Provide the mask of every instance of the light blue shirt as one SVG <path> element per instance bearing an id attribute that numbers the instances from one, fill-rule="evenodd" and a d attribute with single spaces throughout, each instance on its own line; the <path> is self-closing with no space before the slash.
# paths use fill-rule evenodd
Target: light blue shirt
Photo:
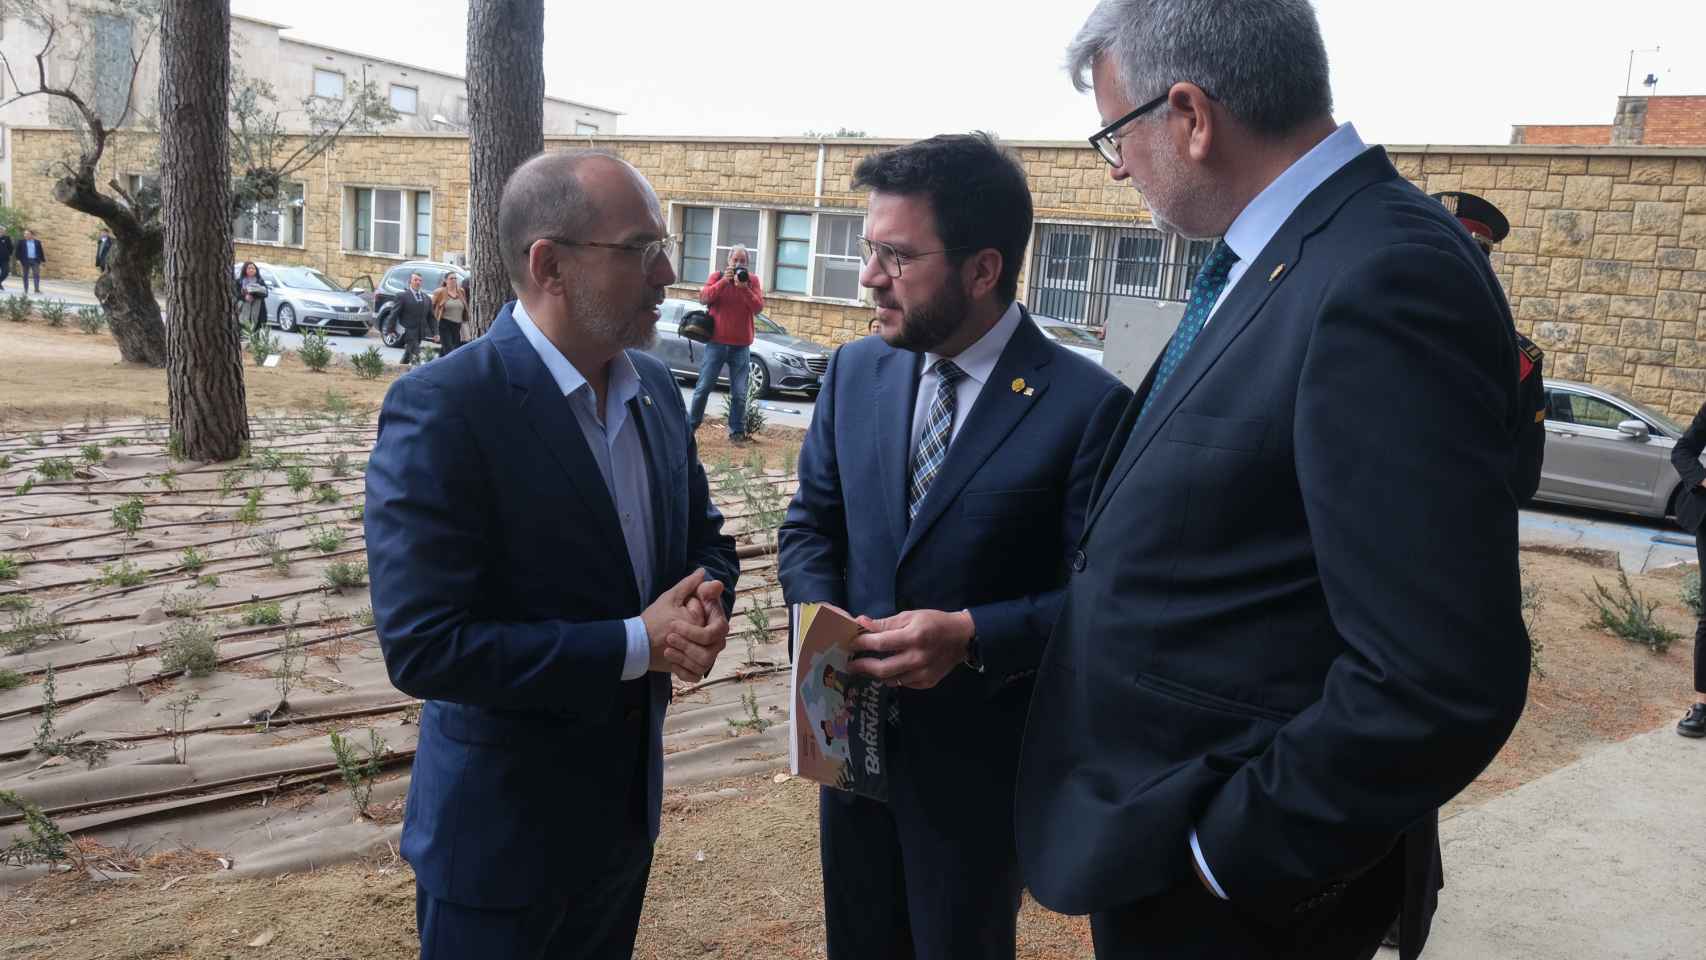
<path id="1" fill-rule="evenodd" d="M 1231 224 L 1223 239 L 1239 259 L 1229 270 L 1226 284 L 1209 317 L 1209 321 L 1249 267 L 1261 254 L 1290 217 L 1311 193 L 1367 149 L 1353 125 L 1346 122 L 1290 166 L 1251 201 Z"/>
<path id="2" fill-rule="evenodd" d="M 1251 201 L 1231 224 L 1223 239 L 1239 259 L 1229 271 L 1227 283 L 1209 316 L 1209 322 L 1247 269 L 1261 254 L 1296 210 L 1315 190 L 1368 149 L 1351 123 L 1345 123 L 1290 166 Z M 1222 899 L 1228 898 L 1210 868 L 1201 848 L 1194 826 L 1189 835 L 1190 845 L 1198 866 L 1214 893 Z"/>
<path id="3" fill-rule="evenodd" d="M 598 409 L 594 392 L 584 375 L 540 331 L 518 299 L 512 316 L 570 405 L 614 504 L 642 604 L 652 600 L 653 538 L 654 528 L 650 484 L 644 448 L 630 404 L 643 393 L 638 373 L 625 351 L 609 362 L 609 376 L 602 415 Z M 638 616 L 625 620 L 626 650 L 621 680 L 637 679 L 646 674 L 650 661 L 650 640 L 642 619 Z"/>

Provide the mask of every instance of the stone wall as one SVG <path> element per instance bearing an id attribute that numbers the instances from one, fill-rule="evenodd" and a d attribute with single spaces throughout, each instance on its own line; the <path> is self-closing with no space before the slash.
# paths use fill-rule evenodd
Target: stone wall
<path id="1" fill-rule="evenodd" d="M 1524 146 L 1389 148 L 1400 171 L 1427 192 L 1462 189 L 1481 194 L 1504 209 L 1514 228 L 1492 260 L 1511 300 L 1516 323 L 1548 352 L 1548 374 L 1608 386 L 1682 417 L 1691 417 L 1706 396 L 1706 149 Z M 864 199 L 850 184 L 857 160 L 896 141 L 853 140 L 665 138 L 597 137 L 597 146 L 627 158 L 652 180 L 665 204 L 746 204 L 804 209 L 863 209 Z M 239 245 L 234 257 L 313 265 L 338 280 L 374 277 L 401 259 L 344 253 L 341 242 L 342 190 L 348 184 L 392 186 L 434 190 L 433 253 L 465 249 L 468 185 L 465 139 L 449 136 L 350 138 L 304 175 L 308 220 L 303 247 Z M 1038 219 L 1120 224 L 1147 220 L 1142 201 L 1129 184 L 1111 182 L 1105 165 L 1085 144 L 1012 143 L 1030 177 Z M 50 250 L 47 276 L 91 280 L 97 223 L 53 202 L 46 164 L 74 150 L 75 139 L 63 130 L 14 130 L 17 197 Z M 869 307 L 773 294 L 767 312 L 801 335 L 835 344 L 865 334 Z M 102 177 L 148 170 L 153 140 L 145 135 L 119 136 Z M 701 278 L 688 278 L 673 293 L 692 297 Z M 579 138 L 549 143 L 559 149 L 586 143 Z M 823 169 L 821 193 L 817 185 L 820 149 Z"/>

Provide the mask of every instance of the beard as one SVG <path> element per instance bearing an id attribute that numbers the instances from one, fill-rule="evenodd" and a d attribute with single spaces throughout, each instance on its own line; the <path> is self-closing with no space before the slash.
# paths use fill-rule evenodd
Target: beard
<path id="1" fill-rule="evenodd" d="M 579 325 L 584 336 L 617 349 L 649 349 L 656 340 L 656 326 L 649 314 L 649 308 L 662 297 L 663 290 L 653 289 L 643 305 L 637 304 L 624 311 L 617 308 L 613 299 L 602 291 L 575 284 L 566 291 L 568 313 Z"/>
<path id="2" fill-rule="evenodd" d="M 931 352 L 952 337 L 959 329 L 967 314 L 968 298 L 955 273 L 949 276 L 941 288 L 930 300 L 904 311 L 899 331 L 892 337 L 884 335 L 885 342 L 895 348 L 920 353 Z M 894 304 L 884 304 L 879 301 L 880 306 L 890 307 Z"/>

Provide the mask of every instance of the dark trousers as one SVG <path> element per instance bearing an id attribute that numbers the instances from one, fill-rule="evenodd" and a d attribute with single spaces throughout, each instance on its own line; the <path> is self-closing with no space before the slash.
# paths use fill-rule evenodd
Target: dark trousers
<path id="1" fill-rule="evenodd" d="M 3 289 L 4 283 L 11 273 L 11 269 L 10 262 L 0 263 L 0 289 Z"/>
<path id="2" fill-rule="evenodd" d="M 446 356 L 462 344 L 460 336 L 460 323 L 441 319 L 438 323 L 438 330 L 440 342 L 440 356 Z"/>
<path id="3" fill-rule="evenodd" d="M 466 960 L 489 957 L 516 960 L 628 960 L 632 955 L 653 853 L 648 844 L 637 848 L 629 862 L 612 874 L 601 875 L 587 888 L 533 906 L 511 910 L 473 908 L 437 899 L 417 884 L 417 923 L 421 944 L 421 960 Z"/>
<path id="4" fill-rule="evenodd" d="M 1015 956 L 1016 922 L 1023 887 L 1013 841 L 1011 789 L 988 791 L 980 783 L 959 791 L 938 782 L 926 789 L 905 768 L 904 750 L 892 750 L 890 797 L 886 804 L 827 787 L 820 789 L 820 841 L 829 960 L 1010 960 Z"/>
<path id="5" fill-rule="evenodd" d="M 1209 892 L 1193 875 L 1168 892 L 1115 911 L 1092 914 L 1091 924 L 1096 960 L 1361 960 L 1375 956 L 1399 902 L 1404 858 L 1397 852 L 1367 874 L 1351 883 L 1337 903 L 1322 908 L 1325 916 L 1302 918 L 1300 928 L 1279 927 L 1245 912 Z"/>
<path id="6" fill-rule="evenodd" d="M 1706 616 L 1697 622 L 1694 653 L 1694 685 L 1697 693 L 1706 694 Z M 1697 555 L 1700 561 L 1699 571 L 1706 583 L 1706 530 L 1696 532 Z"/>
<path id="7" fill-rule="evenodd" d="M 406 365 L 417 363 L 423 332 L 422 327 L 418 324 L 406 323 L 403 326 L 403 355 L 400 362 Z"/>
<path id="8" fill-rule="evenodd" d="M 35 292 L 40 293 L 41 271 L 41 261 L 20 261 L 25 291 L 28 291 L 32 275 L 35 281 Z"/>

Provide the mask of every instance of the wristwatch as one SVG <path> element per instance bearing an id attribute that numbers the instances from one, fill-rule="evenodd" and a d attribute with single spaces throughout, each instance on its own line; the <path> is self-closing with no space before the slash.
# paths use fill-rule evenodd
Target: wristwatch
<path id="1" fill-rule="evenodd" d="M 979 674 L 983 673 L 985 668 L 981 654 L 981 645 L 978 637 L 975 633 L 968 642 L 965 656 L 963 662 L 967 667 Z"/>

